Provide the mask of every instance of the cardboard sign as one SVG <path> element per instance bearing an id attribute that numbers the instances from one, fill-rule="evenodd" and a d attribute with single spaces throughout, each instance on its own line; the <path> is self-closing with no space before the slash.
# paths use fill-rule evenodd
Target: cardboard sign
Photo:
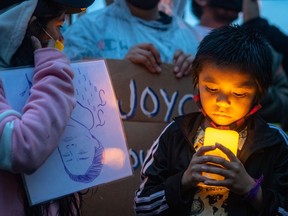
<path id="1" fill-rule="evenodd" d="M 191 76 L 188 76 L 180 79 L 176 78 L 173 72 L 173 66 L 168 64 L 161 64 L 162 72 L 159 74 L 153 74 L 147 71 L 145 68 L 125 60 L 113 60 L 109 59 L 107 62 L 116 96 L 118 100 L 119 108 L 122 119 L 127 121 L 154 122 L 169 122 L 176 116 L 181 115 L 198 110 L 197 106 L 193 99 L 194 93 L 193 84 Z"/>
<path id="2" fill-rule="evenodd" d="M 71 64 L 75 74 L 74 80 L 75 94 L 77 104 L 67 125 L 58 147 L 48 159 L 37 171 L 30 175 L 24 175 L 23 178 L 25 183 L 30 204 L 33 205 L 70 194 L 74 192 L 89 188 L 94 186 L 124 178 L 132 175 L 131 164 L 119 112 L 106 64 L 104 60 L 78 63 Z M 3 82 L 7 98 L 15 109 L 21 112 L 23 106 L 29 95 L 29 90 L 31 86 L 31 78 L 33 74 L 33 67 L 0 72 L 0 76 Z"/>

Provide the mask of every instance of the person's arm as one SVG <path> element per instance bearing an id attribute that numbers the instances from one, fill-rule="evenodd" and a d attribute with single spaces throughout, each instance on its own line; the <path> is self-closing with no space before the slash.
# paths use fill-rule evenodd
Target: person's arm
<path id="1" fill-rule="evenodd" d="M 1 133 L 0 150 L 1 157 L 0 160 L 0 168 L 18 173 L 31 173 L 44 163 L 45 161 L 58 145 L 60 138 L 75 104 L 73 81 L 73 73 L 68 60 L 63 53 L 53 48 L 46 48 L 35 51 L 35 69 L 29 98 L 21 113 L 18 113 L 10 107 L 8 102 L 5 98 L 3 89 L 1 87 L 0 104 L 0 129 Z"/>
<path id="2" fill-rule="evenodd" d="M 170 170 L 169 165 L 172 159 L 168 157 L 173 157 L 168 152 L 172 151 L 167 149 L 171 146 L 171 133 L 171 127 L 168 126 L 160 136 L 154 143 L 150 149 L 143 164 L 141 172 L 141 176 L 142 182 L 139 189 L 136 191 L 134 201 L 134 208 L 136 215 L 169 215 L 177 209 L 181 209 L 189 201 L 182 197 L 182 191 L 181 180 L 183 175 L 184 169 L 183 172 L 174 173 Z M 188 199 L 192 199 L 192 196 L 189 196 Z"/>

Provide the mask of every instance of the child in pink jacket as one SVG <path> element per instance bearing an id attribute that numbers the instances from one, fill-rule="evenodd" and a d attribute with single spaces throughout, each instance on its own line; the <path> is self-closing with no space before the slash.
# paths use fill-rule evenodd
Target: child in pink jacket
<path id="1" fill-rule="evenodd" d="M 94 0 L 80 1 L 53 0 L 53 5 L 51 0 L 30 0 L 28 1 L 14 1 L 14 5 L 6 1 L 0 3 L 0 27 L 1 31 L 0 60 L 0 69 L 15 66 L 35 65 L 34 74 L 28 100 L 21 113 L 14 110 L 6 99 L 2 82 L 0 86 L 0 215 L 80 215 L 79 197 L 74 194 L 46 204 L 30 207 L 27 198 L 20 174 L 28 174 L 33 172 L 42 165 L 56 148 L 75 104 L 73 81 L 73 73 L 69 61 L 63 53 L 58 50 L 62 44 L 63 38 L 60 31 L 60 27 L 64 21 L 66 9 L 88 7 Z M 68 1 L 70 5 L 62 4 Z"/>

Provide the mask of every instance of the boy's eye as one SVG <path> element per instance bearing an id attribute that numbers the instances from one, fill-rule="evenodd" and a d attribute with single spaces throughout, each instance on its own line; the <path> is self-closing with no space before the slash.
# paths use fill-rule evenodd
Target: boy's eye
<path id="1" fill-rule="evenodd" d="M 213 92 L 212 93 L 217 91 L 218 89 L 217 88 L 213 88 L 206 86 L 206 88 L 209 92 Z"/>
<path id="2" fill-rule="evenodd" d="M 237 97 L 244 97 L 248 94 L 244 93 L 238 93 L 234 92 L 233 94 Z"/>

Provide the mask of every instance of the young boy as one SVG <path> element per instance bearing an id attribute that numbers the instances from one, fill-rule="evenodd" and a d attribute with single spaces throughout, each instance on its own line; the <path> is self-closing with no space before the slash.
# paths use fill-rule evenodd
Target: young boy
<path id="1" fill-rule="evenodd" d="M 260 215 L 288 215 L 288 139 L 281 129 L 268 124 L 255 112 L 261 107 L 258 103 L 268 88 L 272 79 L 271 75 L 272 59 L 269 47 L 264 39 L 258 34 L 238 26 L 227 26 L 213 31 L 205 37 L 199 46 L 197 54 L 193 63 L 192 74 L 194 83 L 199 93 L 195 98 L 200 107 L 201 112 L 178 117 L 164 130 L 149 151 L 142 168 L 142 183 L 135 196 L 135 211 L 137 215 L 210 215 L 231 215 L 235 216 Z M 236 130 L 239 134 L 237 157 L 227 148 L 218 143 L 213 146 L 202 146 L 207 126 L 225 130 Z M 204 154 L 217 148 L 226 154 L 229 160 L 223 158 Z M 202 172 L 217 174 L 223 176 L 224 180 L 210 179 L 202 175 Z"/>

